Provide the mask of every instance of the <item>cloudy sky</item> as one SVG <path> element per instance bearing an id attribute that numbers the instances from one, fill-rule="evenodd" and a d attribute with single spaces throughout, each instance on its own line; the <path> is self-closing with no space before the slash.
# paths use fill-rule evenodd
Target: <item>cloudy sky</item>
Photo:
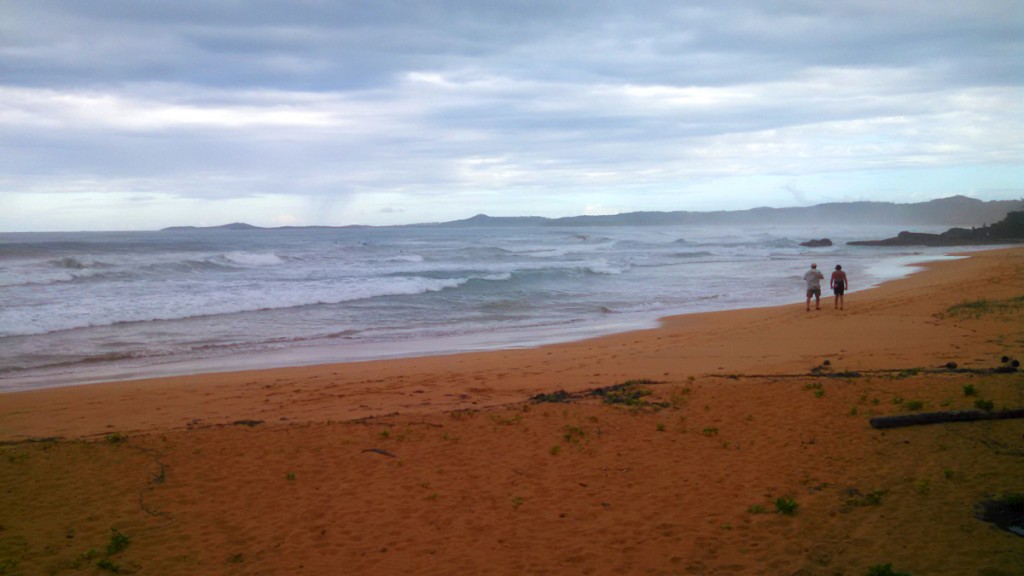
<path id="1" fill-rule="evenodd" d="M 335 0 L 179 0 L 155 3 L 132 0 L 0 0 L 0 231 L 138 229 L 244 221 L 259 225 L 394 224 L 459 219 L 477 214 L 562 216 L 652 210 L 715 210 L 859 200 L 913 202 L 959 194 L 986 200 L 1024 198 L 1024 4 L 1018 0 L 774 0 L 534 0 Z"/>

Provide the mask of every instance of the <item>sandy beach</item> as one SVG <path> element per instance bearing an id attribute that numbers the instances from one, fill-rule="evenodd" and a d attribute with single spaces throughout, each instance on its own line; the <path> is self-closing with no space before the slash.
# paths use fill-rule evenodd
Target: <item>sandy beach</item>
<path id="1" fill-rule="evenodd" d="M 671 317 L 660 328 L 531 349 L 177 377 L 0 394 L 0 574 L 666 574 L 861 575 L 890 563 L 895 574 L 1011 576 L 1024 573 L 1024 539 L 978 517 L 984 502 L 1024 493 L 1024 420 L 1014 418 L 877 430 L 868 423 L 872 417 L 982 408 L 989 411 L 1024 407 L 1024 376 L 1002 359 L 1024 359 L 1024 248 L 972 252 L 968 258 L 932 263 L 912 276 L 861 292 L 854 277 L 842 312 L 826 297 L 820 311 L 805 311 L 800 285 L 788 306 Z"/>

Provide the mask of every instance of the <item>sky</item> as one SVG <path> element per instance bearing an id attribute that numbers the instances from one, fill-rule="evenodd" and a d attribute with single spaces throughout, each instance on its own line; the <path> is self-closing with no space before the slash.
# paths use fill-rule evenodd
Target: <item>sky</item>
<path id="1" fill-rule="evenodd" d="M 455 220 L 475 215 L 552 217 L 644 211 L 713 211 L 854 201 L 917 202 L 959 194 L 983 200 L 1024 199 L 1024 3 L 1019 0 L 772 0 L 505 0 L 288 0 L 177 0 L 168 3 L 127 0 L 0 0 L 0 231 L 149 230 L 175 225 L 384 225 Z"/>

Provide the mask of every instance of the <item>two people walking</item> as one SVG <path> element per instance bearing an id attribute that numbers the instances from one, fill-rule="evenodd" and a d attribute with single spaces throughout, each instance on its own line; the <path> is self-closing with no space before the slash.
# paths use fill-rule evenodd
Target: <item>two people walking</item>
<path id="1" fill-rule="evenodd" d="M 806 310 L 810 311 L 810 303 L 812 296 L 815 300 L 816 309 L 820 309 L 820 304 L 821 292 L 820 281 L 824 279 L 824 275 L 818 270 L 816 263 L 811 263 L 811 269 L 806 272 L 803 277 L 806 283 Z M 835 309 L 843 309 L 843 301 L 845 292 L 848 287 L 848 283 L 846 274 L 842 269 L 841 265 L 836 265 L 835 270 L 832 274 L 830 280 L 830 284 L 835 296 Z"/>

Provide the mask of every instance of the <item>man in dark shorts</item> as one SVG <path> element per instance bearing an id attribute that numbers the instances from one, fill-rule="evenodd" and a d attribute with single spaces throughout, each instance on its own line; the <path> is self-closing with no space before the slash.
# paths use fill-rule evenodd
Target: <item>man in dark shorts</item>
<path id="1" fill-rule="evenodd" d="M 830 283 L 835 295 L 835 308 L 842 310 L 844 302 L 844 293 L 848 286 L 847 275 L 842 269 L 841 265 L 836 265 L 835 270 L 831 275 Z"/>
<path id="2" fill-rule="evenodd" d="M 811 269 L 806 272 L 803 277 L 806 283 L 807 290 L 806 293 L 806 310 L 810 311 L 810 301 L 813 295 L 815 299 L 816 309 L 820 310 L 820 298 L 821 294 L 820 281 L 824 279 L 823 275 L 817 268 L 816 264 L 812 263 Z"/>

